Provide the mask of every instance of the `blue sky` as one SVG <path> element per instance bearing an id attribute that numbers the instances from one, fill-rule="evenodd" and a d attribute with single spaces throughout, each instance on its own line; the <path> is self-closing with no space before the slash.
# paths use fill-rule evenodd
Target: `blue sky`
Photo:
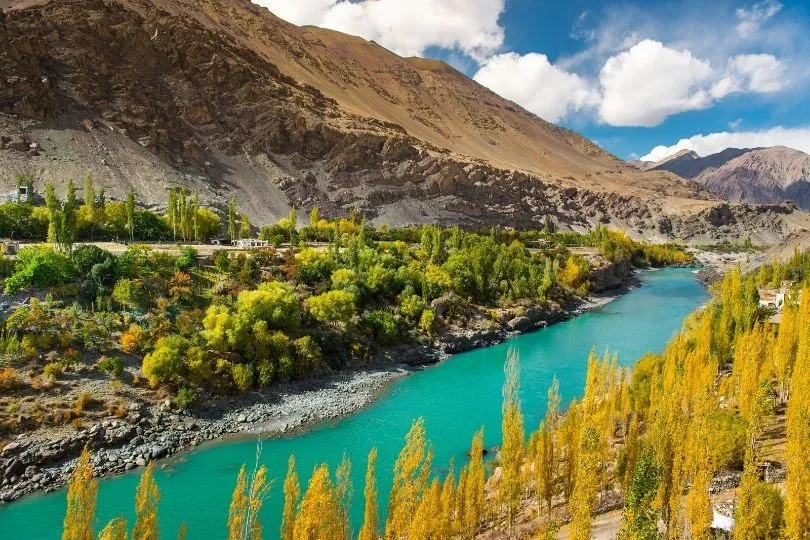
<path id="1" fill-rule="evenodd" d="M 372 39 L 399 54 L 441 58 L 494 91 L 550 121 L 574 129 L 623 158 L 659 159 L 685 147 L 705 155 L 730 146 L 745 147 L 784 144 L 810 153 L 810 4 L 809 0 L 700 1 L 665 2 L 653 1 L 601 2 L 589 0 L 543 1 L 532 0 L 253 0 L 293 23 L 324 26 Z"/>

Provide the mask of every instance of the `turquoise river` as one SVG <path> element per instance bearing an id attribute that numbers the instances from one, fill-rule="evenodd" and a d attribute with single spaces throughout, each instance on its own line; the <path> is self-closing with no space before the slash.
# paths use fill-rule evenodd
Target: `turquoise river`
<path id="1" fill-rule="evenodd" d="M 282 486 L 289 454 L 295 454 L 303 483 L 315 464 L 327 460 L 333 469 L 345 452 L 353 462 L 353 527 L 358 531 L 362 513 L 362 494 L 367 451 L 376 446 L 379 452 L 377 475 L 381 509 L 386 508 L 392 466 L 413 418 L 422 416 L 434 448 L 436 473 L 443 473 L 452 456 L 461 465 L 473 433 L 484 425 L 486 446 L 498 445 L 500 438 L 500 416 L 503 364 L 508 348 L 514 346 L 521 356 L 521 398 L 528 431 L 536 427 L 546 408 L 546 391 L 555 376 L 559 381 L 564 402 L 580 395 L 585 381 L 587 355 L 592 348 L 618 354 L 621 365 L 630 365 L 645 352 L 659 352 L 681 326 L 685 317 L 705 302 L 708 295 L 690 270 L 668 270 L 641 273 L 642 286 L 609 304 L 564 323 L 518 337 L 500 345 L 458 355 L 445 362 L 394 382 L 382 397 L 366 409 L 344 419 L 319 425 L 303 434 L 264 440 L 261 459 L 276 480 L 263 510 L 264 538 L 277 538 L 283 497 Z M 206 444 L 161 463 L 156 475 L 161 493 L 159 514 L 162 535 L 167 538 L 175 537 L 182 520 L 188 523 L 188 538 L 225 538 L 228 506 L 239 466 L 243 463 L 254 464 L 257 441 L 238 440 Z M 59 538 L 65 507 L 64 489 L 52 493 L 32 496 L 0 508 L 0 539 Z M 140 476 L 136 473 L 101 480 L 97 518 L 100 527 L 111 518 L 122 514 L 132 523 L 135 487 Z"/>

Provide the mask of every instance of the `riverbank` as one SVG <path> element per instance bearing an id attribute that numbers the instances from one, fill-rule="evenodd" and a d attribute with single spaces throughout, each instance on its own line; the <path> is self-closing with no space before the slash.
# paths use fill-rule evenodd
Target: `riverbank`
<path id="1" fill-rule="evenodd" d="M 121 474 L 145 465 L 149 461 L 163 459 L 205 442 L 233 437 L 273 437 L 309 429 L 320 422 L 342 418 L 366 407 L 382 395 L 391 383 L 413 371 L 441 361 L 455 354 L 500 343 L 519 335 L 562 322 L 609 303 L 639 285 L 636 275 L 628 273 L 617 287 L 601 294 L 573 300 L 566 306 L 534 305 L 501 311 L 496 325 L 483 319 L 483 313 L 477 314 L 476 324 L 448 328 L 430 344 L 398 347 L 384 352 L 370 365 L 361 370 L 338 372 L 316 379 L 294 382 L 225 399 L 211 398 L 198 403 L 189 411 L 173 410 L 171 401 L 167 400 L 157 404 L 133 401 L 123 415 L 103 420 L 87 428 L 54 435 L 53 431 L 39 430 L 19 436 L 0 451 L 0 469 L 3 473 L 0 485 L 0 502 L 6 503 L 39 491 L 50 492 L 66 484 L 80 450 L 88 445 L 92 447 L 95 473 L 99 477 Z"/>

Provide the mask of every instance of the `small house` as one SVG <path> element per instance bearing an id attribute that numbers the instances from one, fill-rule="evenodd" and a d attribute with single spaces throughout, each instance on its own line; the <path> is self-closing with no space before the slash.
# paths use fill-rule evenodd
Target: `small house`
<path id="1" fill-rule="evenodd" d="M 240 239 L 233 242 L 234 247 L 241 249 L 254 249 L 265 248 L 269 247 L 269 242 L 264 240 L 254 239 Z"/>
<path id="2" fill-rule="evenodd" d="M 759 306 L 763 308 L 770 308 L 780 310 L 784 304 L 786 289 L 782 288 L 777 289 L 771 288 L 758 289 L 759 299 Z"/>
<path id="3" fill-rule="evenodd" d="M 6 199 L 11 202 L 15 202 L 26 203 L 29 201 L 29 191 L 28 186 L 24 185 L 19 185 L 15 190 L 11 192 L 6 195 Z"/>

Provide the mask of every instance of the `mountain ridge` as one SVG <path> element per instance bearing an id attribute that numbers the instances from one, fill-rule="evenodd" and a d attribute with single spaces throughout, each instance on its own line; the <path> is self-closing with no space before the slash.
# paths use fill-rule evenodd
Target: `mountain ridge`
<path id="1" fill-rule="evenodd" d="M 783 146 L 740 149 L 728 148 L 720 152 L 703 157 L 683 151 L 648 166 L 648 170 L 666 170 L 705 186 L 715 194 L 734 201 L 771 204 L 791 201 L 804 210 L 810 210 L 810 155 L 795 149 Z"/>
<path id="2" fill-rule="evenodd" d="M 133 187 L 144 204 L 161 205 L 167 187 L 181 185 L 200 191 L 201 199 L 221 208 L 229 195 L 237 195 L 242 210 L 258 223 L 284 216 L 291 205 L 306 208 L 318 205 L 327 217 L 356 209 L 370 219 L 395 225 L 433 222 L 443 224 L 537 226 L 550 219 L 564 229 L 583 230 L 605 222 L 649 238 L 737 236 L 754 227 L 765 242 L 779 238 L 788 230 L 804 226 L 803 216 L 790 216 L 777 208 L 752 213 L 743 207 L 733 209 L 741 221 L 721 231 L 706 217 L 723 204 L 702 187 L 662 171 L 640 172 L 576 133 L 549 123 L 495 94 L 440 61 L 399 57 L 375 43 L 329 30 L 291 25 L 246 0 L 125 0 L 5 1 L 5 22 L 0 28 L 0 75 L 12 83 L 0 91 L 1 167 L 13 171 L 31 171 L 63 188 L 67 178 L 92 173 L 114 198 Z M 33 142 L 37 150 L 24 151 Z"/>

